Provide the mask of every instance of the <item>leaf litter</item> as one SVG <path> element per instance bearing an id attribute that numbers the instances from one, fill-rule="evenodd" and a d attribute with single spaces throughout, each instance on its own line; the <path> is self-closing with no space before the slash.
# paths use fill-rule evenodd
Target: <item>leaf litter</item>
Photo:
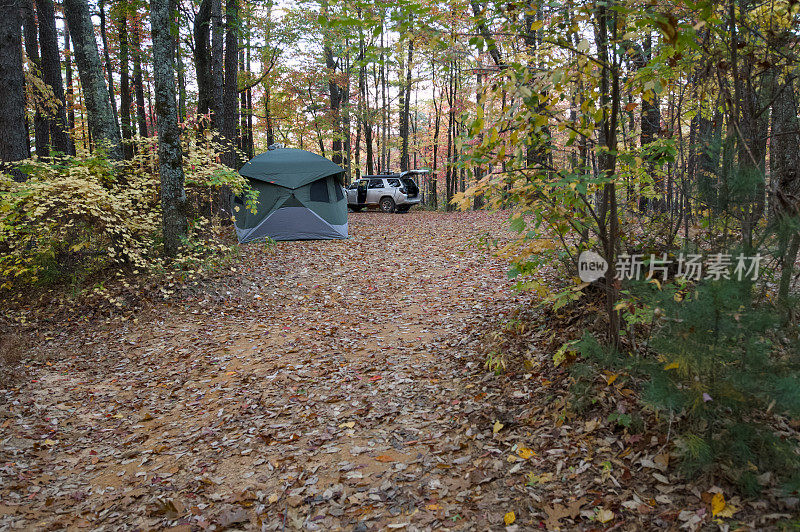
<path id="1" fill-rule="evenodd" d="M 0 415 L 0 528 L 196 530 L 249 529 L 363 530 L 612 529 L 727 527 L 731 519 L 746 527 L 764 528 L 797 512 L 797 499 L 728 500 L 718 486 L 686 483 L 673 467 L 663 433 L 622 434 L 602 418 L 580 419 L 563 415 L 567 381 L 563 367 L 553 367 L 551 352 L 539 351 L 548 318 L 534 315 L 522 337 L 526 359 L 500 375 L 486 369 L 486 352 L 532 304 L 532 295 L 515 292 L 505 264 L 477 244 L 481 237 L 505 238 L 503 213 L 416 213 L 392 216 L 369 213 L 352 215 L 350 240 L 279 243 L 273 251 L 258 245 L 244 246 L 235 271 L 151 305 L 131 320 L 55 326 L 37 348 L 58 354 L 24 361 L 24 378 L 0 390 L 4 407 Z M 614 405 L 630 400 L 613 375 L 601 376 L 610 391 L 600 399 Z"/>

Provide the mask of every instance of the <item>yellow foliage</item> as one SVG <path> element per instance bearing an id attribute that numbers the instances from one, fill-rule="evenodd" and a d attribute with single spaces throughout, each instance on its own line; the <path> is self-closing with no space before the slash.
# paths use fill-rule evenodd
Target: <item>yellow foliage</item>
<path id="1" fill-rule="evenodd" d="M 762 32 L 781 33 L 791 30 L 795 25 L 797 21 L 797 5 L 786 0 L 775 0 L 773 1 L 759 5 L 747 13 L 746 18 L 749 24 L 759 28 Z"/>
<path id="2" fill-rule="evenodd" d="M 145 271 L 163 266 L 158 244 L 161 234 L 160 183 L 156 139 L 138 139 L 136 156 L 131 161 L 113 162 L 100 150 L 88 156 L 69 157 L 47 162 L 40 159 L 25 161 L 19 166 L 28 179 L 18 183 L 8 175 L 0 174 L 0 290 L 8 290 L 28 284 L 49 284 L 90 274 L 110 267 L 120 271 Z M 188 199 L 211 196 L 220 187 L 225 186 L 238 193 L 245 189 L 245 179 L 218 162 L 218 145 L 211 139 L 186 134 L 184 165 Z M 178 266 L 191 266 L 196 249 L 190 249 L 188 254 L 178 259 Z M 197 231 L 203 228 L 202 221 L 194 221 L 189 229 Z"/>

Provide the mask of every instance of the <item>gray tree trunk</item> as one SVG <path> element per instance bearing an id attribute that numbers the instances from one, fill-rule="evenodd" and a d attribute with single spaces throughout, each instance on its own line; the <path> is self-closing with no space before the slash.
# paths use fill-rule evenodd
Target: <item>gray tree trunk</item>
<path id="1" fill-rule="evenodd" d="M 66 83 L 65 104 L 68 108 L 67 119 L 67 126 L 69 138 L 69 145 L 68 154 L 72 156 L 76 156 L 76 150 L 74 140 L 72 136 L 75 128 L 75 113 L 73 105 L 74 99 L 72 64 L 71 39 L 69 33 L 68 23 L 65 19 L 64 45 L 65 57 L 65 75 Z"/>
<path id="2" fill-rule="evenodd" d="M 24 126 L 26 105 L 22 56 L 21 16 L 18 2 L 13 0 L 5 0 L 0 3 L 0 100 L 3 104 L 0 108 L 0 162 L 11 162 L 28 158 L 28 140 Z M 16 172 L 12 174 L 15 179 L 22 179 L 22 173 Z"/>
<path id="3" fill-rule="evenodd" d="M 336 64 L 331 44 L 331 38 L 330 33 L 326 30 L 323 35 L 323 50 L 327 69 L 330 104 L 332 115 L 333 128 L 332 153 L 331 160 L 337 164 L 342 165 L 343 161 L 342 146 L 341 109 L 343 90 L 335 80 Z M 323 0 L 321 4 L 322 8 L 322 15 L 327 17 L 328 9 L 328 4 L 327 0 Z"/>
<path id="4" fill-rule="evenodd" d="M 131 41 L 134 63 L 133 72 L 136 106 L 136 114 L 138 122 L 139 135 L 143 137 L 149 136 L 145 103 L 144 90 L 143 75 L 141 63 L 141 21 L 137 14 L 132 26 Z"/>
<path id="5" fill-rule="evenodd" d="M 238 109 L 237 103 L 238 97 L 237 85 L 238 65 L 238 0 L 227 0 L 225 18 L 226 24 L 224 66 L 224 84 L 222 92 L 222 106 L 221 111 L 217 116 L 221 119 L 217 124 L 222 136 L 224 148 L 221 159 L 224 164 L 232 168 L 237 168 L 241 165 L 236 153 L 237 129 L 238 121 L 237 113 Z M 221 187 L 219 191 L 219 210 L 223 221 L 229 221 L 232 214 L 231 201 L 231 190 L 227 187 Z M 215 83 L 219 76 L 215 71 Z M 213 63 L 217 65 L 216 56 Z"/>
<path id="6" fill-rule="evenodd" d="M 108 45 L 106 26 L 106 18 L 104 0 L 98 0 L 98 6 L 100 18 L 101 39 L 103 47 L 103 52 L 105 64 L 111 106 L 114 118 L 115 125 L 119 130 L 119 119 L 116 101 L 113 74 L 113 69 L 111 63 Z"/>
<path id="7" fill-rule="evenodd" d="M 404 86 L 400 122 L 400 134 L 402 141 L 400 166 L 402 171 L 406 171 L 410 169 L 409 150 L 409 122 L 412 76 L 413 46 L 413 38 L 409 34 L 408 41 L 408 50 L 406 79 Z M 413 16 L 409 16 L 409 21 L 413 20 Z"/>
<path id="8" fill-rule="evenodd" d="M 64 9 L 75 51 L 75 58 L 82 84 L 90 131 L 97 144 L 104 144 L 110 158 L 116 160 L 122 159 L 121 140 L 112 112 L 109 95 L 104 78 L 88 5 L 85 0 L 64 0 Z"/>
<path id="9" fill-rule="evenodd" d="M 365 57 L 365 47 L 363 31 L 359 29 L 359 76 L 358 80 L 360 96 L 359 103 L 361 107 L 359 118 L 363 123 L 365 145 L 366 149 L 366 169 L 367 175 L 374 175 L 374 162 L 372 126 L 371 114 L 369 104 L 368 92 L 366 84 L 367 80 L 367 71 Z M 359 17 L 361 17 L 361 12 L 359 9 Z"/>
<path id="10" fill-rule="evenodd" d="M 163 215 L 164 251 L 167 256 L 174 256 L 187 232 L 186 201 L 177 111 L 175 88 L 174 55 L 174 44 L 170 30 L 171 19 L 170 0 L 151 0 L 151 27 L 153 46 L 153 65 L 155 88 L 155 99 L 159 144 L 159 165 L 161 181 L 161 200 Z"/>
<path id="11" fill-rule="evenodd" d="M 222 129 L 224 98 L 224 27 L 223 22 L 221 0 L 211 0 L 211 16 L 212 24 L 211 33 L 212 50 L 211 54 L 212 64 L 213 91 L 212 108 L 212 126 L 218 130 Z"/>
<path id="12" fill-rule="evenodd" d="M 241 165 L 237 159 L 235 148 L 237 139 L 238 112 L 237 105 L 238 94 L 237 87 L 238 65 L 238 0 L 227 0 L 226 9 L 225 62 L 224 69 L 225 75 L 223 97 L 222 119 L 220 128 L 226 148 L 222 157 L 222 162 L 232 168 L 237 168 Z"/>
<path id="13" fill-rule="evenodd" d="M 213 106 L 213 79 L 210 49 L 210 28 L 212 0 L 203 0 L 194 21 L 193 35 L 194 41 L 194 58 L 198 90 L 197 113 L 202 115 L 210 112 Z"/>
<path id="14" fill-rule="evenodd" d="M 183 55 L 181 49 L 180 35 L 176 33 L 174 37 L 174 42 L 176 57 L 176 61 L 178 81 L 178 111 L 179 121 L 183 121 L 187 118 L 186 107 L 187 94 L 186 89 L 186 71 L 183 59 Z"/>
<path id="15" fill-rule="evenodd" d="M 800 165 L 800 122 L 797 117 L 798 111 L 793 82 L 790 79 L 781 86 L 772 106 L 772 122 L 770 144 L 770 171 L 773 191 L 770 208 L 777 223 L 783 264 L 779 288 L 780 299 L 785 301 L 788 296 L 800 240 L 797 225 L 800 221 Z"/>
<path id="16" fill-rule="evenodd" d="M 56 102 L 56 106 L 54 116 L 48 120 L 52 148 L 56 151 L 63 153 L 69 153 L 69 140 L 65 101 L 65 96 L 61 70 L 61 66 L 55 21 L 54 7 L 52 0 L 36 0 L 39 29 L 39 40 L 41 51 L 41 67 L 43 81 L 52 89 Z"/>
<path id="17" fill-rule="evenodd" d="M 599 60 L 602 64 L 600 78 L 600 101 L 604 110 L 603 117 L 597 125 L 599 145 L 604 149 L 598 153 L 599 168 L 603 177 L 613 178 L 616 170 L 616 158 L 618 134 L 618 121 L 620 105 L 620 81 L 619 56 L 613 45 L 617 38 L 618 22 L 617 14 L 612 1 L 608 5 L 600 4 L 595 8 L 595 33 Z M 617 195 L 614 181 L 603 186 L 598 209 L 598 236 L 603 247 L 604 257 L 610 264 L 614 265 L 619 237 Z M 614 281 L 615 270 L 609 267 L 605 277 L 606 309 L 608 320 L 608 336 L 609 344 L 614 347 L 618 346 L 620 325 L 619 314 L 615 309 L 619 292 Z"/>
<path id="18" fill-rule="evenodd" d="M 133 158 L 133 146 L 130 142 L 132 138 L 131 109 L 132 102 L 129 71 L 129 51 L 127 29 L 128 20 L 127 13 L 127 5 L 123 7 L 117 18 L 117 25 L 120 49 L 120 112 L 122 137 L 124 142 L 123 147 L 124 158 L 129 160 Z"/>
<path id="19" fill-rule="evenodd" d="M 264 103 L 266 126 L 267 146 L 271 146 L 275 142 L 273 125 L 272 121 L 271 112 L 271 94 L 270 85 L 267 83 L 264 90 Z"/>
<path id="20" fill-rule="evenodd" d="M 23 5 L 24 13 L 24 32 L 26 53 L 33 66 L 33 75 L 41 78 L 41 62 L 39 54 L 37 27 L 35 12 L 32 0 L 26 0 Z M 31 88 L 34 93 L 35 107 L 33 120 L 35 143 L 35 152 L 37 157 L 47 157 L 49 153 L 49 124 L 46 116 L 46 112 L 41 104 L 43 96 L 35 85 Z"/>

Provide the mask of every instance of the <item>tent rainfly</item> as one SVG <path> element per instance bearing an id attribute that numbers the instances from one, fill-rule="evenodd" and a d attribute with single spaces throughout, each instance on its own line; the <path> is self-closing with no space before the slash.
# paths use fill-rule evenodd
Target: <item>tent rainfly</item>
<path id="1" fill-rule="evenodd" d="M 267 237 L 278 240 L 327 239 L 340 239 L 348 237 L 347 212 L 347 202 L 341 186 L 344 170 L 338 165 L 319 155 L 300 149 L 274 148 L 253 158 L 241 168 L 240 174 L 247 178 L 251 187 L 258 192 L 257 212 L 254 214 L 246 208 L 241 197 L 234 197 L 234 210 L 235 226 L 239 242 L 243 243 Z"/>

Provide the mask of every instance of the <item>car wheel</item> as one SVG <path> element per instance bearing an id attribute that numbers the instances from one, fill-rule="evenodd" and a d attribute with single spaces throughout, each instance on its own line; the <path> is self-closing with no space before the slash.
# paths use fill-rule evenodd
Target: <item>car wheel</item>
<path id="1" fill-rule="evenodd" d="M 385 197 L 380 200 L 380 208 L 382 212 L 387 213 L 391 213 L 395 211 L 395 203 L 393 199 L 389 197 Z"/>

